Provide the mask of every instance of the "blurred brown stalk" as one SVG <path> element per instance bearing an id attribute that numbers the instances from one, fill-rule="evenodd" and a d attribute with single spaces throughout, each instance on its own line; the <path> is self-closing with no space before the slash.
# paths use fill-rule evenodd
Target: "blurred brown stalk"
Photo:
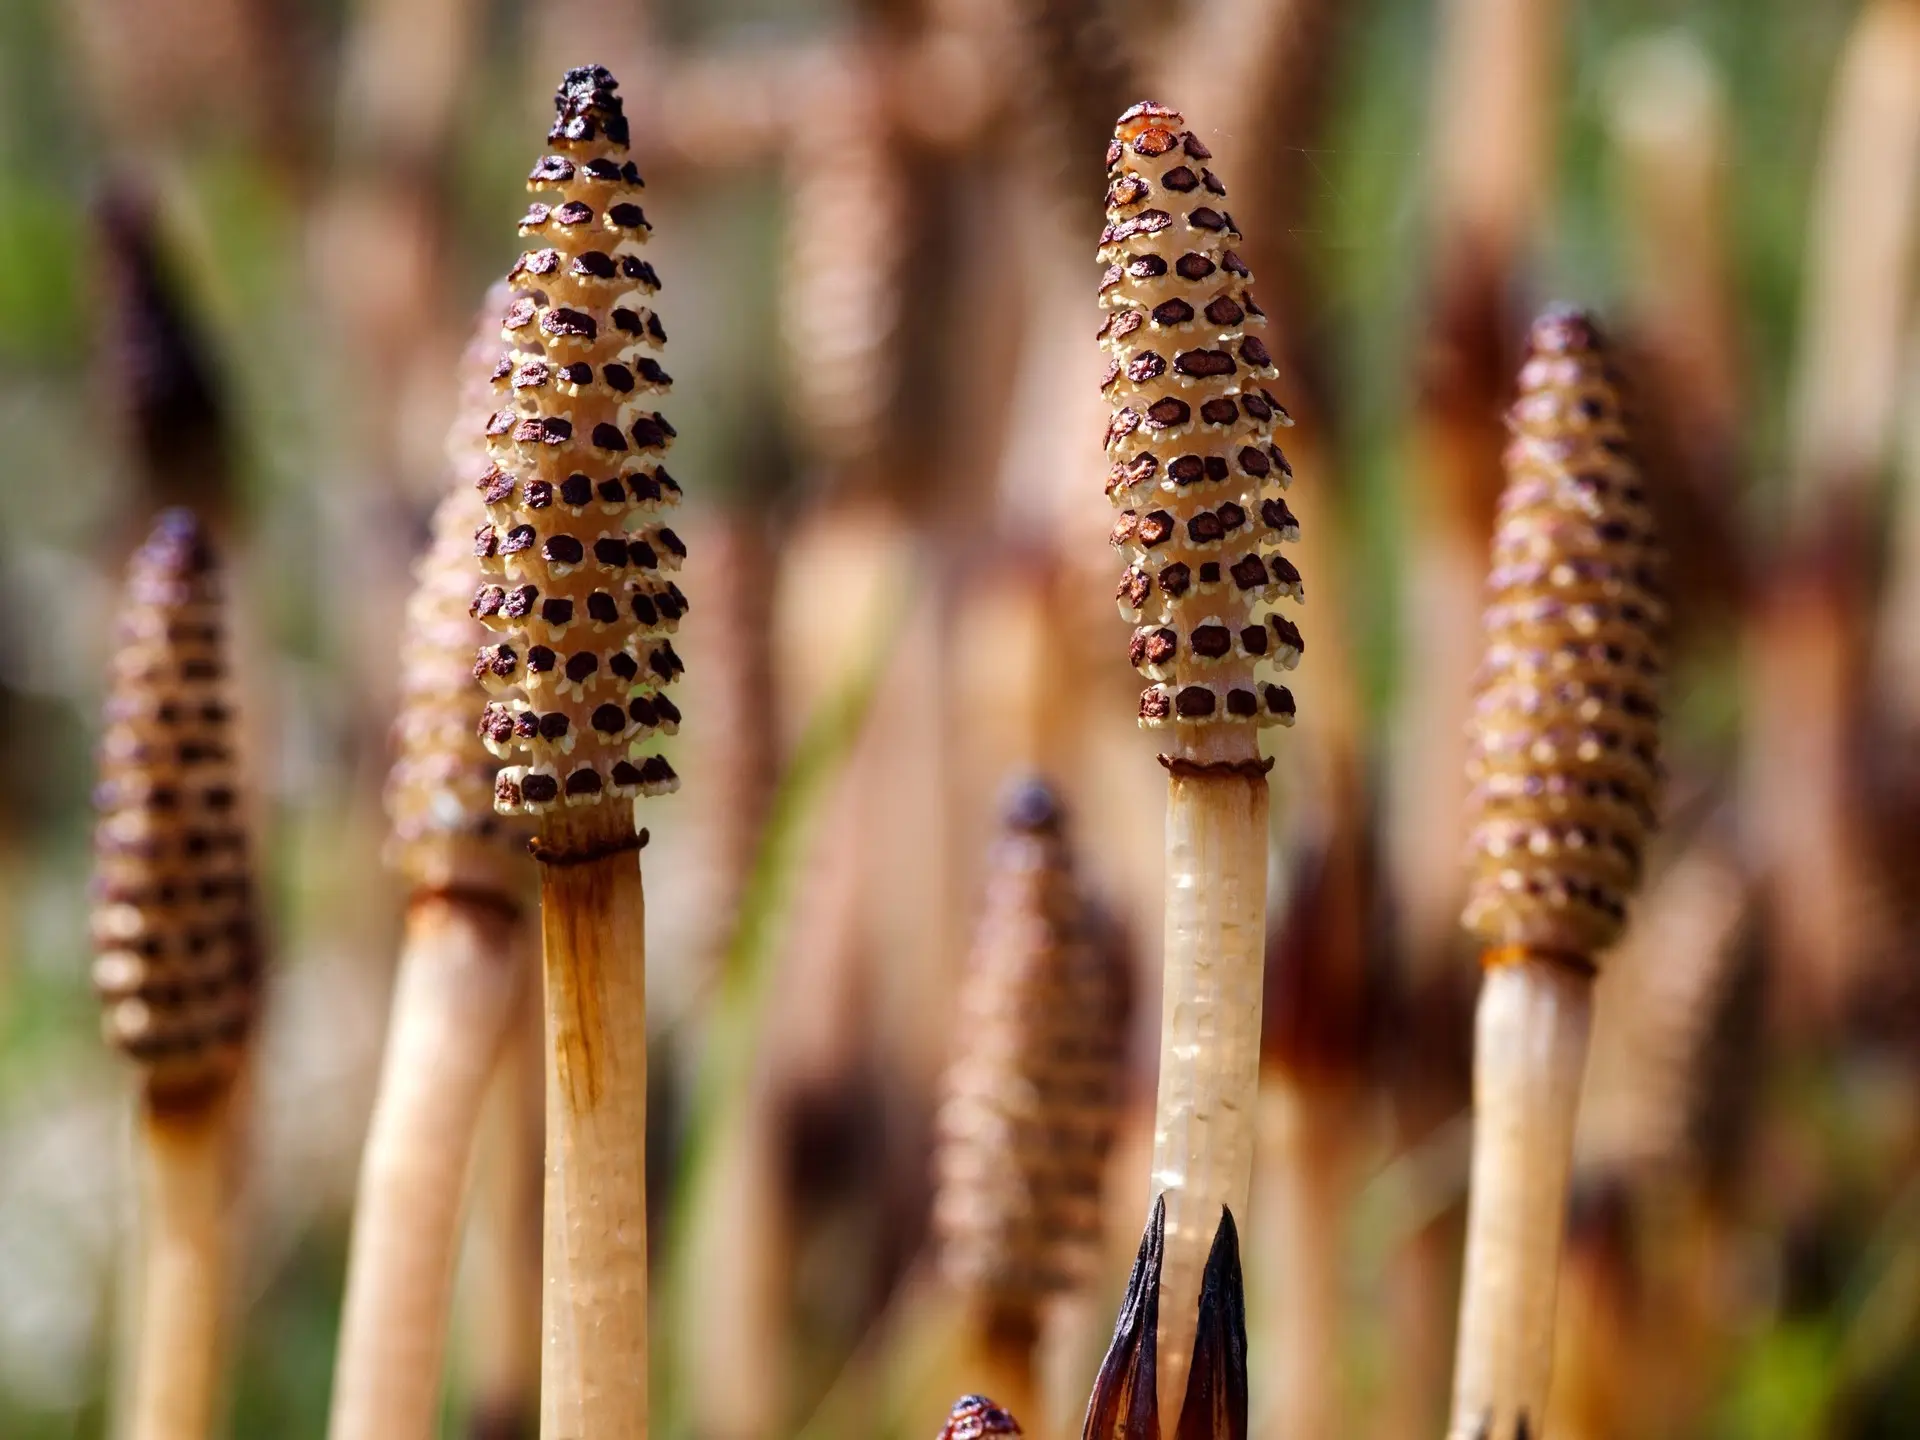
<path id="1" fill-rule="evenodd" d="M 1864 691 L 1872 648 L 1879 554 L 1876 489 L 1889 455 L 1903 375 L 1916 234 L 1920 232 L 1920 6 L 1909 0 L 1875 0 L 1860 11 L 1836 76 L 1810 220 L 1809 256 L 1793 399 L 1783 528 L 1764 546 L 1766 583 L 1755 594 L 1745 640 L 1744 796 L 1748 837 L 1767 900 L 1771 941 L 1778 963 L 1774 994 L 1780 1024 L 1805 1041 L 1843 1021 L 1882 937 L 1872 933 L 1872 833 L 1861 822 L 1874 808 L 1863 781 Z"/>

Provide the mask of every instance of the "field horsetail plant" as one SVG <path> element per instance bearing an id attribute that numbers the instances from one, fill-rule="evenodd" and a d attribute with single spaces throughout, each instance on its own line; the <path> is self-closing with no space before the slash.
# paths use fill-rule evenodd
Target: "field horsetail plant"
<path id="1" fill-rule="evenodd" d="M 400 660 L 401 708 L 395 724 L 395 757 L 387 788 L 389 860 L 408 884 L 409 896 L 379 1086 L 362 1161 L 329 1424 L 331 1440 L 399 1440 L 431 1434 L 437 1421 L 463 1195 L 481 1109 L 504 1044 L 524 1013 L 529 971 L 521 913 L 527 877 L 520 822 L 494 812 L 495 765 L 474 725 L 473 653 L 485 632 L 472 616 L 474 531 L 485 510 L 470 482 L 485 462 L 480 432 L 491 403 L 500 285 L 481 340 L 467 352 L 461 411 L 449 440 L 455 485 L 434 513 L 431 544 L 416 567 L 416 588 L 408 603 Z"/>
<path id="2" fill-rule="evenodd" d="M 1537 1440 L 1544 1418 L 1552 1349 L 1555 1296 L 1577 1107 L 1589 1033 L 1595 957 L 1619 937 L 1654 815 L 1666 611 L 1660 595 L 1660 551 L 1642 483 L 1631 453 L 1616 380 L 1593 322 L 1581 313 L 1556 309 L 1535 322 L 1521 375 L 1496 526 L 1469 773 L 1471 819 L 1466 927 L 1488 944 L 1475 1039 L 1475 1137 L 1451 1440 Z"/>
<path id="3" fill-rule="evenodd" d="M 603 67 L 569 70 L 556 93 L 557 118 L 528 184 L 555 196 L 532 204 L 519 226 L 534 242 L 508 274 L 515 293 L 502 321 L 509 349 L 492 372 L 501 405 L 485 424 L 491 463 L 480 482 L 489 517 L 475 535 L 483 577 L 473 611 L 499 638 L 481 649 L 475 672 L 492 695 L 479 720 L 487 746 L 510 764 L 497 775 L 496 807 L 531 820 L 540 875 L 548 1063 L 541 1435 L 550 1439 L 647 1435 L 647 1288 L 644 1150 L 646 1091 L 645 910 L 632 799 L 678 787 L 665 758 L 633 756 L 635 742 L 676 731 L 680 713 L 663 691 L 683 669 L 669 639 L 687 605 L 671 575 L 685 549 L 658 515 L 681 494 L 661 460 L 675 433 L 652 404 L 671 382 L 655 357 L 666 332 L 647 302 L 659 281 L 639 251 L 649 233 L 616 81 Z"/>
<path id="4" fill-rule="evenodd" d="M 169 510 L 132 558 L 116 636 L 100 751 L 91 925 L 96 951 L 92 980 L 104 1006 L 104 1034 L 140 1068 L 142 1100 L 138 1133 L 146 1191 L 133 1395 L 126 1434 L 134 1440 L 196 1440 L 215 1432 L 223 1345 L 222 1311 L 227 1289 L 228 1196 L 235 1131 L 235 1090 L 258 1005 L 261 965 L 248 840 L 243 826 L 219 566 L 197 519 L 187 510 Z"/>
<path id="5" fill-rule="evenodd" d="M 1260 727 L 1293 722 L 1294 698 L 1259 669 L 1297 664 L 1304 642 L 1293 620 L 1267 609 L 1282 598 L 1302 599 L 1302 577 L 1278 547 L 1299 534 L 1284 496 L 1292 471 L 1273 434 L 1291 421 L 1267 386 L 1278 374 L 1260 334 L 1265 326 L 1207 148 L 1175 112 L 1145 102 L 1123 113 L 1108 149 L 1107 221 L 1099 249 L 1107 369 L 1109 494 L 1121 513 L 1112 538 L 1129 559 L 1117 593 L 1122 616 L 1135 625 L 1129 656 L 1150 684 L 1140 697 L 1139 720 L 1165 738 L 1160 761 L 1168 772 L 1163 1009 L 1152 1187 L 1166 1203 L 1159 1346 L 1163 1393 L 1178 1394 L 1193 1338 L 1202 1271 L 1223 1212 L 1245 1216 L 1251 1180 L 1260 1041 L 1268 847 L 1268 762 L 1257 749 Z"/>

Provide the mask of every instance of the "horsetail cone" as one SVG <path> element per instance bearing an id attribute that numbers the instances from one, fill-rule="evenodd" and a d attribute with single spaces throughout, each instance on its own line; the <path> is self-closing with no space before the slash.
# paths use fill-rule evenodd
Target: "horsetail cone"
<path id="1" fill-rule="evenodd" d="M 1498 510 L 1485 623 L 1488 650 L 1479 678 L 1470 760 L 1469 884 L 1463 924 L 1493 947 L 1529 947 L 1588 959 L 1618 938 L 1651 827 L 1658 784 L 1658 721 L 1666 610 L 1659 591 L 1662 552 L 1628 440 L 1616 381 L 1594 323 L 1582 313 L 1556 309 L 1535 322 L 1520 379 L 1506 461 L 1509 479 Z"/>
<path id="2" fill-rule="evenodd" d="M 1291 420 L 1267 386 L 1278 374 L 1262 337 L 1267 319 L 1250 293 L 1251 274 L 1231 244 L 1240 238 L 1221 202 L 1225 187 L 1204 163 L 1211 155 L 1176 112 L 1145 102 L 1123 113 L 1108 149 L 1107 223 L 1101 237 L 1101 343 L 1109 358 L 1103 386 L 1113 408 L 1105 439 L 1110 465 L 1108 493 L 1121 512 L 1112 540 L 1129 561 L 1117 593 L 1121 616 L 1136 625 L 1129 658 L 1152 685 L 1140 696 L 1140 722 L 1167 735 L 1170 762 L 1257 762 L 1256 727 L 1292 723 L 1295 705 L 1289 690 L 1258 675 L 1259 667 L 1292 668 L 1304 647 L 1294 622 L 1264 609 L 1284 597 L 1303 599 L 1301 576 L 1278 547 L 1298 537 L 1298 525 L 1283 496 L 1293 473 L 1273 434 Z"/>
<path id="3" fill-rule="evenodd" d="M 984 1303 L 990 1321 L 1030 1334 L 1045 1296 L 1074 1286 L 1099 1248 L 1103 1171 L 1118 1121 L 1128 998 L 1125 962 L 1082 894 L 1072 863 L 1059 804 L 1046 784 L 1030 780 L 1013 791 L 990 862 L 991 872 L 961 1005 L 962 1046 L 949 1072 L 938 1122 L 936 1226 L 944 1269 L 959 1289 Z"/>
<path id="4" fill-rule="evenodd" d="M 417 891 L 474 886 L 498 892 L 514 888 L 506 857 L 524 827 L 495 812 L 496 763 L 474 723 L 473 658 L 488 634 L 474 614 L 474 534 L 489 518 L 475 484 L 491 468 L 484 437 L 485 421 L 497 406 L 491 373 L 499 355 L 498 316 L 511 299 L 511 287 L 500 281 L 487 293 L 479 329 L 462 357 L 458 410 L 445 444 L 452 485 L 432 515 L 429 544 L 417 561 L 400 644 L 400 700 L 393 731 L 394 756 L 385 795 L 390 827 L 387 860 Z"/>
<path id="5" fill-rule="evenodd" d="M 508 273 L 515 294 L 501 322 L 509 348 L 492 371 L 500 406 L 485 423 L 490 464 L 479 484 L 489 517 L 473 540 L 486 579 L 472 599 L 473 614 L 500 638 L 480 650 L 473 673 L 495 696 L 481 716 L 481 737 L 495 756 L 516 760 L 497 777 L 496 804 L 501 813 L 547 817 L 575 807 L 675 790 L 678 778 L 663 757 L 631 758 L 634 743 L 676 731 L 680 713 L 663 692 L 684 668 L 669 639 L 688 605 L 672 576 L 685 554 L 684 544 L 659 516 L 679 499 L 680 488 L 661 462 L 676 432 L 653 406 L 672 381 L 654 356 L 665 344 L 665 329 L 646 301 L 659 289 L 655 271 L 640 253 L 650 229 L 638 200 L 643 184 L 628 154 L 628 129 L 613 77 L 600 66 L 568 70 L 556 94 L 557 118 L 528 187 L 553 197 L 530 205 L 519 232 L 535 241 Z"/>
<path id="6" fill-rule="evenodd" d="M 117 630 L 100 749 L 91 928 L 97 956 L 92 973 L 108 1040 L 142 1066 L 149 1100 L 178 1103 L 223 1089 L 232 1080 L 256 1012 L 261 966 L 247 838 L 243 827 L 218 564 L 198 521 L 189 511 L 165 511 L 130 563 Z"/>
<path id="7" fill-rule="evenodd" d="M 831 59 L 809 87 L 804 101 L 807 125 L 793 128 L 785 158 L 789 212 L 781 299 L 787 388 L 793 420 L 816 454 L 839 465 L 874 460 L 886 443 L 888 417 L 902 369 L 899 351 L 905 256 L 911 231 L 907 177 L 888 120 L 877 67 L 854 55 Z"/>

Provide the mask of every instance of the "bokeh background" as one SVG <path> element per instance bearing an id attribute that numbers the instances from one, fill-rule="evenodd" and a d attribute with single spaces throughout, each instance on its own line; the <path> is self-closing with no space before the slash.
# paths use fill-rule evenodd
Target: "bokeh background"
<path id="1" fill-rule="evenodd" d="M 1178 104 L 1215 152 L 1283 361 L 1309 599 L 1298 727 L 1277 737 L 1267 1150 L 1247 1237 L 1258 1435 L 1412 1440 L 1440 1433 L 1459 1260 L 1474 959 L 1454 929 L 1464 720 L 1507 394 L 1528 315 L 1554 297 L 1596 307 L 1635 385 L 1649 470 L 1677 559 L 1667 824 L 1630 937 L 1604 976 L 1563 1293 L 1555 1437 L 1896 1437 L 1920 1432 L 1920 766 L 1920 371 L 1912 321 L 1920 186 L 1920 5 L 1911 0 L 867 0 L 544 0 L 7 0 L 0 17 L 0 859 L 0 1436 L 29 1440 L 103 1433 L 131 1208 L 129 1078 L 98 1041 L 85 929 L 91 752 L 119 566 L 160 504 L 200 507 L 229 548 L 274 971 L 255 1083 L 234 1435 L 321 1434 L 356 1163 L 379 1049 L 402 896 L 379 860 L 400 606 L 445 464 L 459 358 L 485 286 L 504 273 L 558 73 L 592 60 L 620 76 L 649 193 L 692 561 L 680 796 L 649 804 L 659 1436 L 931 1435 L 951 1395 L 928 1227 L 932 1123 L 1000 789 L 1036 767 L 1064 793 L 1085 879 L 1132 935 L 1141 991 L 1100 1283 L 1062 1307 L 1049 1374 L 1063 1416 L 1081 1405 L 1144 1210 L 1159 905 L 1160 772 L 1135 729 L 1103 496 L 1093 255 L 1111 117 L 1142 95 Z M 515 1331 L 469 1275 L 447 1432 Z M 527 1179 L 508 1079 L 480 1180 L 496 1201 Z"/>

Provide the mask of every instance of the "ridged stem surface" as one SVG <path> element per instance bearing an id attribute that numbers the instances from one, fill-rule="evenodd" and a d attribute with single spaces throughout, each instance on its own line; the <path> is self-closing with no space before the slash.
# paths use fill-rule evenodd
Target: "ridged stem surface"
<path id="1" fill-rule="evenodd" d="M 648 1294 L 644 1147 L 646 1112 L 645 908 L 641 873 L 633 852 L 621 852 L 585 863 L 541 865 L 542 928 L 547 1027 L 547 1107 L 541 1440 L 639 1440 L 648 1434 Z"/>
<path id="2" fill-rule="evenodd" d="M 361 1169 L 329 1431 L 332 1440 L 426 1440 L 436 1434 L 462 1199 L 479 1115 L 503 1040 L 518 1013 L 526 982 L 506 915 L 484 902 L 428 896 L 416 899 L 409 909 L 380 1083 Z"/>
<path id="3" fill-rule="evenodd" d="M 228 1260 L 225 1218 L 232 1103 L 228 1091 L 207 1102 L 179 1112 L 149 1113 L 143 1117 L 141 1137 L 146 1203 L 135 1386 L 128 1440 L 204 1440 L 214 1432 L 220 1402 Z"/>
<path id="4" fill-rule="evenodd" d="M 1590 1030 L 1592 980 L 1561 962 L 1536 956 L 1488 969 L 1477 1011 L 1474 1088 L 1475 1122 L 1465 1272 L 1458 1338 L 1450 1440 L 1523 1440 L 1541 1433 L 1551 1369 L 1557 1273 L 1564 1231 L 1575 1122 Z"/>
<path id="5" fill-rule="evenodd" d="M 1166 1199 L 1165 1255 L 1159 1312 L 1159 1395 L 1182 1396 L 1194 1338 L 1200 1281 L 1223 1207 L 1247 1215 L 1256 1122 L 1265 930 L 1269 790 L 1264 776 L 1206 773 L 1170 779 L 1167 814 L 1163 1000 L 1151 1191 Z"/>

